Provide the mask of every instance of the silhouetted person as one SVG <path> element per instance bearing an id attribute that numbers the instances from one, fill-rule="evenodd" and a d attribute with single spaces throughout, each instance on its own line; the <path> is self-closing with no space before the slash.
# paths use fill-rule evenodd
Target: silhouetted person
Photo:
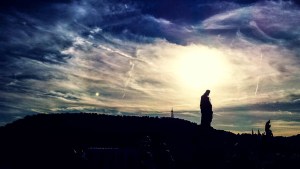
<path id="1" fill-rule="evenodd" d="M 211 124 L 213 116 L 212 105 L 210 101 L 209 94 L 210 94 L 210 90 L 206 90 L 206 91 L 201 97 L 200 105 L 201 113 L 201 126 L 205 127 L 206 128 L 210 128 L 211 126 Z"/>
<path id="2" fill-rule="evenodd" d="M 265 129 L 266 137 L 273 137 L 273 134 L 270 128 L 271 128 L 270 121 L 271 120 L 268 120 L 265 125 Z"/>

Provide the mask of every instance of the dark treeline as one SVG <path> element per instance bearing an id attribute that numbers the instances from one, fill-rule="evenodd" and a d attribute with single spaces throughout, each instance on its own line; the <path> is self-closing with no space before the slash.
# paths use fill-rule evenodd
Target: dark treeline
<path id="1" fill-rule="evenodd" d="M 41 115 L 28 116 L 5 126 L 0 128 L 0 169 L 5 168 L 66 168 L 87 169 L 91 168 L 106 169 L 117 168 L 144 169 L 182 169 L 205 168 L 215 169 L 218 168 L 232 169 L 239 168 L 266 168 L 295 168 L 299 167 L 300 154 L 300 136 L 288 137 L 275 137 L 266 140 L 263 136 L 246 134 L 240 135 L 236 135 L 232 133 L 219 130 L 203 128 L 195 123 L 179 119 L 173 118 L 140 117 L 128 116 L 115 116 L 81 113 L 78 114 L 61 114 Z"/>

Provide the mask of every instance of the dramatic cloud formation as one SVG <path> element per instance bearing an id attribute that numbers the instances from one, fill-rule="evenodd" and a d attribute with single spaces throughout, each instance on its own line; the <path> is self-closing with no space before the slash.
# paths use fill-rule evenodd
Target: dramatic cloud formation
<path id="1" fill-rule="evenodd" d="M 300 131 L 300 64 L 299 56 L 300 34 L 300 7 L 292 1 L 178 1 L 142 1 L 118 0 L 110 1 L 89 0 L 23 1 L 15 0 L 8 2 L 1 2 L 0 15 L 0 46 L 0 96 L 0 126 L 29 114 L 44 113 L 79 112 L 90 112 L 123 115 L 169 116 L 169 111 L 173 106 L 177 117 L 187 119 L 198 123 L 200 119 L 199 110 L 199 98 L 207 88 L 212 90 L 211 97 L 214 107 L 214 127 L 237 132 L 249 132 L 253 128 L 262 130 L 265 121 L 271 118 L 274 135 L 293 135 Z"/>

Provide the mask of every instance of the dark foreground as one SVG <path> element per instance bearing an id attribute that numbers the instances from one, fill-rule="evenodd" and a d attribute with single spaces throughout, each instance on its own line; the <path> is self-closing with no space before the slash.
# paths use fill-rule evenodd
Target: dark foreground
<path id="1" fill-rule="evenodd" d="M 81 113 L 83 114 L 76 114 L 38 115 L 31 116 L 0 128 L 0 169 L 17 169 L 21 168 L 40 169 L 114 169 L 215 169 L 263 169 L 283 169 L 300 168 L 300 136 L 288 137 L 275 137 L 270 139 L 257 135 L 236 135 L 228 132 L 212 129 L 205 129 L 198 125 L 184 120 L 169 118 L 132 117 L 112 116 Z"/>

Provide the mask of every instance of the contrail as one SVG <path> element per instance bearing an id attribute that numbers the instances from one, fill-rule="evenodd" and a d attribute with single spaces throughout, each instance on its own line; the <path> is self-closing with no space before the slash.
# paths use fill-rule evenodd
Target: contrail
<path id="1" fill-rule="evenodd" d="M 115 49 L 113 49 L 103 45 L 98 45 L 97 47 L 105 50 L 111 52 L 118 54 L 119 56 L 127 58 L 131 60 L 135 60 L 146 63 L 147 62 L 143 60 L 135 57 L 130 56 L 132 55 L 127 54 Z"/>
<path id="2" fill-rule="evenodd" d="M 132 78 L 132 72 L 134 71 L 135 63 L 133 62 L 137 61 L 145 63 L 147 63 L 147 62 L 143 60 L 136 57 L 134 57 L 121 51 L 114 49 L 108 47 L 103 45 L 98 45 L 98 48 L 104 49 L 105 50 L 111 52 L 117 53 L 119 56 L 124 57 L 128 59 L 129 59 L 130 65 L 131 66 L 129 71 L 127 72 L 128 76 L 127 80 L 126 80 L 124 85 L 122 99 L 124 99 L 126 95 L 126 89 Z"/>
<path id="3" fill-rule="evenodd" d="M 132 73 L 134 69 L 135 64 L 134 63 L 133 61 L 130 61 L 131 68 L 130 69 L 128 72 L 128 76 L 129 75 L 127 80 L 126 81 L 124 85 L 123 92 L 122 100 L 123 99 L 124 99 L 126 95 L 126 88 L 128 85 L 132 77 Z"/>
<path id="4" fill-rule="evenodd" d="M 255 96 L 256 96 L 258 91 L 260 79 L 260 75 L 258 75 L 256 88 L 255 92 Z M 262 51 L 261 53 L 260 62 L 259 66 L 260 64 L 260 70 L 261 68 L 262 60 L 263 54 L 262 56 Z"/>

